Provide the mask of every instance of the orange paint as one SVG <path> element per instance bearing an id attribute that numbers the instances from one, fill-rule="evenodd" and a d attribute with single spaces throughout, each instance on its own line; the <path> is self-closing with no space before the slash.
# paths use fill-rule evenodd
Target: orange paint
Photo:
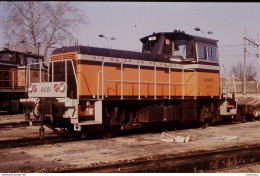
<path id="1" fill-rule="evenodd" d="M 140 97 L 149 96 L 155 96 L 155 88 L 156 90 L 156 96 L 182 96 L 183 93 L 185 97 L 186 96 L 194 96 L 196 91 L 196 96 L 219 96 L 219 73 L 196 72 L 196 88 L 194 84 L 195 82 L 195 71 L 184 71 L 184 85 L 182 85 L 182 70 L 171 70 L 170 77 L 170 81 L 171 83 L 169 92 L 169 73 L 168 68 L 165 70 L 160 70 L 157 67 L 155 79 L 155 71 L 153 66 L 151 69 L 142 69 L 141 65 L 140 76 Z M 104 96 L 118 96 L 120 97 L 123 92 L 123 96 L 132 96 L 139 97 L 139 73 L 138 66 L 135 68 L 123 68 L 123 85 L 121 82 L 121 65 L 113 66 L 107 66 L 105 62 L 103 76 L 104 74 Z M 76 70 L 79 88 L 79 95 L 86 96 L 91 96 L 99 94 L 99 96 L 102 96 L 102 65 L 98 65 L 76 64 Z M 72 53 L 59 54 L 51 56 L 51 60 L 56 60 L 73 59 L 77 60 L 77 52 L 70 52 Z M 121 94 L 121 86 L 123 86 L 123 91 Z M 99 76 L 99 82 L 97 81 Z M 157 82 L 155 87 L 155 81 Z"/>
<path id="2" fill-rule="evenodd" d="M 91 65 L 84 65 L 80 64 L 82 65 L 78 65 L 77 71 L 77 75 L 79 83 L 79 87 L 80 95 L 97 95 L 98 81 L 98 74 L 99 74 L 99 95 L 102 96 L 102 73 L 101 73 L 97 73 L 102 70 L 101 66 Z M 185 72 L 184 75 L 184 89 L 182 90 L 182 72 L 171 71 L 171 85 L 170 96 L 182 96 L 182 91 L 184 91 L 184 96 L 194 96 L 195 86 L 195 72 Z M 197 72 L 196 79 L 197 84 L 196 91 L 196 96 L 219 96 L 219 73 L 211 73 Z M 104 95 L 111 96 L 121 96 L 121 70 L 116 69 L 116 67 L 104 66 Z M 139 96 L 139 73 L 138 68 L 124 68 L 123 73 L 123 80 L 129 82 L 123 82 L 123 96 Z M 140 96 L 155 96 L 155 70 L 141 69 L 140 74 Z M 169 73 L 165 71 L 161 70 L 156 70 L 156 96 L 169 96 Z"/>

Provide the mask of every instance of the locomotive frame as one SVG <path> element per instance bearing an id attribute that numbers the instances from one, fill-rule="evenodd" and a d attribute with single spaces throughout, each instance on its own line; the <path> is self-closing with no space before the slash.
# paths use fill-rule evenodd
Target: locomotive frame
<path id="1" fill-rule="evenodd" d="M 236 116 L 237 110 L 237 105 L 235 97 L 220 86 L 220 82 L 219 63 L 217 51 L 217 40 L 210 39 L 186 34 L 180 31 L 175 31 L 166 33 L 154 33 L 139 40 L 143 43 L 143 53 L 137 52 L 81 46 L 70 46 L 54 50 L 51 56 L 50 66 L 48 70 L 48 82 L 42 82 L 41 77 L 39 83 L 31 83 L 29 79 L 28 95 L 28 99 L 21 99 L 27 117 L 32 115 L 32 110 L 37 107 L 43 123 L 52 128 L 66 128 L 72 131 L 89 131 L 93 127 L 129 129 L 140 128 L 157 125 L 167 126 L 174 124 L 186 124 L 212 122 L 224 118 Z M 180 48 L 185 51 L 184 55 L 179 52 Z"/>

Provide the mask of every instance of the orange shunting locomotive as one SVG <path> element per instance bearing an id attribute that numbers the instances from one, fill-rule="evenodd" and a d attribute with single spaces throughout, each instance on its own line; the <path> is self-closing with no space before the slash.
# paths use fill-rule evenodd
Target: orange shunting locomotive
<path id="1" fill-rule="evenodd" d="M 44 123 L 52 128 L 66 128 L 72 131 L 87 131 L 93 129 L 90 127 L 113 128 L 127 129 L 140 128 L 156 125 L 170 126 L 176 124 L 206 123 L 231 117 L 236 114 L 236 103 L 234 95 L 227 92 L 220 84 L 220 72 L 217 40 L 187 34 L 181 31 L 154 33 L 140 39 L 143 44 L 142 52 L 138 52 L 83 46 L 71 46 L 55 49 L 51 56 L 51 61 L 47 72 L 49 81 L 28 82 L 28 98 L 21 101 L 28 117 L 35 110 Z M 36 92 L 33 88 L 37 88 Z"/>

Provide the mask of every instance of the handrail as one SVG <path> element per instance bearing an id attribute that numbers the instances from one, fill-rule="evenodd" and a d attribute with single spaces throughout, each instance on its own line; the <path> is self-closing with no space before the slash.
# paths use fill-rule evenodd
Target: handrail
<path id="1" fill-rule="evenodd" d="M 233 74 L 232 73 L 232 77 L 234 89 L 235 92 L 234 93 L 236 99 L 236 92 L 237 92 L 234 78 Z"/>
<path id="2" fill-rule="evenodd" d="M 185 90 L 184 92 L 185 85 L 194 85 L 194 99 L 196 99 L 197 81 L 197 74 L 195 69 L 188 68 L 186 69 L 182 66 L 182 68 L 169 67 L 159 66 L 158 65 L 154 66 L 154 81 L 141 81 L 141 69 L 142 65 L 140 63 L 135 65 L 138 66 L 138 78 L 136 81 L 130 80 L 124 80 L 124 65 L 128 65 L 129 64 L 120 63 L 121 67 L 121 76 L 120 80 L 113 80 L 105 79 L 105 71 L 104 67 L 105 63 L 109 63 L 109 61 L 100 61 L 102 62 L 101 71 L 98 71 L 97 76 L 97 99 L 100 99 L 100 73 L 101 75 L 101 99 L 104 99 L 104 86 L 105 82 L 120 82 L 121 84 L 121 97 L 119 98 L 123 99 L 124 97 L 123 91 L 124 89 L 124 83 L 138 83 L 138 99 L 141 99 L 141 84 L 154 84 L 154 99 L 158 98 L 157 97 L 157 85 L 160 84 L 168 84 L 169 86 L 169 100 L 171 97 L 171 86 L 174 85 L 181 85 L 182 87 L 182 99 L 184 99 L 185 95 L 184 96 Z M 58 62 L 65 62 L 65 79 L 66 85 L 68 81 L 67 76 L 67 62 L 71 62 L 73 70 L 73 72 L 76 84 L 77 94 L 77 99 L 79 104 L 79 89 L 77 77 L 73 60 L 71 59 L 64 59 L 66 60 L 62 60 L 50 61 L 50 64 L 52 64 L 52 75 L 50 75 L 52 78 L 51 82 L 54 82 L 54 64 Z M 158 82 L 157 79 L 157 68 L 168 68 L 169 70 L 169 81 L 167 82 Z M 182 82 L 178 83 L 171 82 L 172 76 L 171 77 L 172 69 L 182 70 Z M 187 71 L 187 70 L 194 71 L 195 74 L 194 79 L 194 83 L 185 83 L 184 76 L 185 71 Z M 42 62 L 40 63 L 36 63 L 28 64 L 28 69 L 30 70 L 32 64 L 33 65 L 40 64 L 40 68 L 39 68 L 41 71 L 42 65 L 43 64 L 48 62 Z M 30 74 L 30 71 L 27 73 Z M 30 79 L 28 82 L 30 83 Z M 49 71 L 48 74 L 49 76 Z M 40 81 L 41 83 L 41 78 Z"/>
<path id="3" fill-rule="evenodd" d="M 154 81 L 155 79 L 154 84 L 155 88 L 154 89 L 155 93 L 154 94 L 154 99 L 156 99 L 157 88 L 156 90 L 157 87 L 156 86 L 156 80 L 157 82 L 156 78 L 157 74 L 155 73 L 157 73 L 156 69 L 157 70 L 155 65 L 154 70 Z"/>
<path id="4" fill-rule="evenodd" d="M 123 99 L 123 64 L 121 62 L 121 98 L 119 99 Z"/>
<path id="5" fill-rule="evenodd" d="M 105 76 L 104 69 L 104 65 L 105 63 L 103 60 L 102 63 L 101 71 L 98 71 L 97 76 L 97 99 L 100 99 L 100 93 L 99 95 L 100 89 L 100 72 L 102 75 L 101 81 L 102 80 L 101 86 L 102 88 L 101 99 L 104 99 L 104 83 L 107 82 L 120 82 L 121 84 L 121 92 L 120 99 L 123 99 L 123 87 L 124 83 L 138 83 L 138 99 L 141 99 L 141 83 L 144 84 L 154 84 L 155 88 L 154 89 L 154 99 L 158 98 L 157 97 L 157 89 L 156 89 L 158 84 L 168 84 L 169 86 L 169 100 L 171 97 L 171 85 L 182 85 L 182 99 L 184 99 L 184 86 L 187 85 L 194 85 L 194 99 L 196 99 L 197 82 L 197 78 L 196 74 L 197 74 L 195 69 L 186 69 L 182 68 L 182 82 L 180 83 L 172 83 L 171 80 L 171 67 L 167 68 L 169 69 L 169 81 L 167 82 L 157 82 L 157 76 L 156 72 L 158 66 L 154 66 L 154 81 L 141 81 L 141 66 L 140 64 L 136 65 L 138 66 L 138 81 L 128 80 L 124 80 L 123 77 L 123 68 L 124 64 L 123 63 L 119 64 L 121 65 L 120 71 L 121 69 L 121 78 L 120 80 L 116 80 L 104 79 L 104 74 Z M 186 70 L 194 71 L 195 74 L 194 79 L 194 83 L 185 83 L 184 78 L 185 69 Z M 166 68 L 162 66 L 161 68 Z M 110 62 L 105 62 L 107 63 L 109 63 Z"/>
<path id="6" fill-rule="evenodd" d="M 64 59 L 66 60 L 61 60 L 51 61 L 48 63 L 52 64 L 52 76 L 51 74 L 52 80 L 50 81 L 54 82 L 54 63 L 60 62 L 64 62 L 65 66 L 64 75 L 65 73 L 65 78 L 64 82 L 67 84 L 68 84 L 67 73 L 67 62 L 69 62 L 70 61 L 72 65 L 73 72 L 76 84 L 77 94 L 77 101 L 79 104 L 79 89 L 77 77 L 75 69 L 74 63 L 72 59 Z M 32 63 L 27 65 L 29 72 L 28 70 L 29 79 L 28 84 L 30 84 L 30 71 L 31 65 L 35 65 L 40 64 L 40 68 L 37 68 L 40 70 L 40 74 L 41 72 L 42 64 L 48 62 L 41 62 L 39 63 Z M 47 69 L 48 71 L 48 80 L 47 80 L 49 83 L 49 68 Z M 39 80 L 40 84 L 42 80 L 41 79 L 41 73 L 40 76 L 40 82 Z"/>
<path id="7" fill-rule="evenodd" d="M 226 94 L 230 93 L 229 87 L 229 83 L 227 83 L 231 80 L 232 80 L 234 89 L 234 94 L 236 98 L 236 91 L 237 93 L 236 86 L 233 74 L 229 73 L 224 73 L 226 74 L 220 74 L 220 97 L 223 96 L 224 92 L 223 93 L 224 88 L 226 89 L 225 95 L 226 97 L 225 96 L 226 100 L 228 95 Z M 226 81 L 225 83 L 226 87 L 224 87 L 223 87 L 223 83 L 222 76 L 225 77 Z"/>
<path id="8" fill-rule="evenodd" d="M 11 89 L 13 90 L 17 88 L 18 87 L 25 87 L 26 83 L 26 80 L 20 81 L 19 79 L 18 81 L 18 76 L 16 80 L 15 79 L 15 74 L 18 74 L 19 72 L 19 70 L 0 70 L 0 72 L 5 72 L 8 74 L 6 75 L 0 75 L 0 77 L 5 76 L 9 77 L 8 78 L 8 80 L 1 78 L 0 79 L 0 83 L 4 83 L 3 85 L 0 85 L 0 88 L 3 89 Z M 15 83 L 24 83 L 24 85 L 23 86 L 19 86 L 17 85 L 16 87 Z M 5 84 L 6 81 L 8 85 L 5 85 Z M 26 77 L 24 78 L 26 79 Z"/>

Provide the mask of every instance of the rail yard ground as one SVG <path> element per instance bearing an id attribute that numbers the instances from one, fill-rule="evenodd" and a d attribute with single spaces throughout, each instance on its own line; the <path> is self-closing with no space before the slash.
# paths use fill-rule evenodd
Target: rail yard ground
<path id="1" fill-rule="evenodd" d="M 34 138 L 39 138 L 39 123 L 35 122 L 31 126 L 24 118 L 24 114 L 10 115 L 0 114 L 0 144 L 8 141 L 23 140 L 29 145 L 12 146 L 0 148 L 0 173 L 29 173 L 70 172 L 182 172 L 233 173 L 260 173 L 260 120 L 243 123 L 235 123 L 224 125 L 210 126 L 205 128 L 179 129 L 175 130 L 154 132 L 131 134 L 104 139 L 82 140 L 67 142 L 48 143 L 44 142 L 40 145 L 30 145 L 30 139 Z M 260 98 L 256 98 L 258 94 L 251 93 L 246 95 L 238 94 L 238 101 L 242 101 L 251 104 L 260 104 Z M 171 134 L 172 137 L 190 137 L 188 142 L 177 142 L 169 138 Z M 55 137 L 59 135 L 45 126 L 45 137 Z"/>
<path id="2" fill-rule="evenodd" d="M 253 122 L 241 123 L 216 126 L 210 126 L 204 129 L 200 128 L 187 129 L 168 131 L 171 136 L 190 136 L 190 141 L 186 143 L 184 142 L 178 142 L 162 141 L 162 132 L 140 134 L 135 134 L 105 139 L 85 140 L 62 143 L 38 145 L 34 146 L 16 147 L 6 148 L 0 150 L 0 173 L 10 173 L 53 172 L 75 172 L 79 171 L 84 172 L 170 172 L 170 165 L 167 170 L 123 170 L 124 163 L 141 163 L 141 160 L 155 161 L 159 158 L 177 158 L 175 157 L 184 158 L 190 156 L 189 160 L 194 163 L 202 159 L 194 157 L 198 153 L 210 153 L 225 150 L 231 150 L 241 147 L 246 148 L 252 146 L 260 146 L 260 121 Z M 8 139 L 12 140 L 20 138 L 34 138 L 39 136 L 39 126 L 29 126 L 11 128 L 0 128 L 0 142 Z M 242 160 L 232 164 L 231 159 L 227 161 L 233 170 L 205 170 L 197 168 L 190 172 L 248 172 L 259 173 L 260 169 L 259 165 L 249 166 L 249 170 L 241 170 L 239 164 L 244 162 Z M 23 114 L 12 116 L 1 116 L 0 124 L 9 121 L 16 121 L 23 119 Z M 260 157 L 260 151 L 258 147 L 253 154 L 255 159 L 251 158 L 252 162 L 260 162 L 256 159 Z M 218 163 L 210 161 L 212 168 L 217 168 Z M 51 135 L 56 135 L 46 128 L 46 136 Z M 100 168 L 110 166 L 114 169 L 101 170 Z M 159 165 L 168 164 L 165 162 L 157 161 Z M 91 169 L 92 168 L 99 168 L 99 170 Z M 177 163 L 181 163 L 181 161 L 174 161 Z M 83 168 L 89 168 L 86 170 Z"/>

